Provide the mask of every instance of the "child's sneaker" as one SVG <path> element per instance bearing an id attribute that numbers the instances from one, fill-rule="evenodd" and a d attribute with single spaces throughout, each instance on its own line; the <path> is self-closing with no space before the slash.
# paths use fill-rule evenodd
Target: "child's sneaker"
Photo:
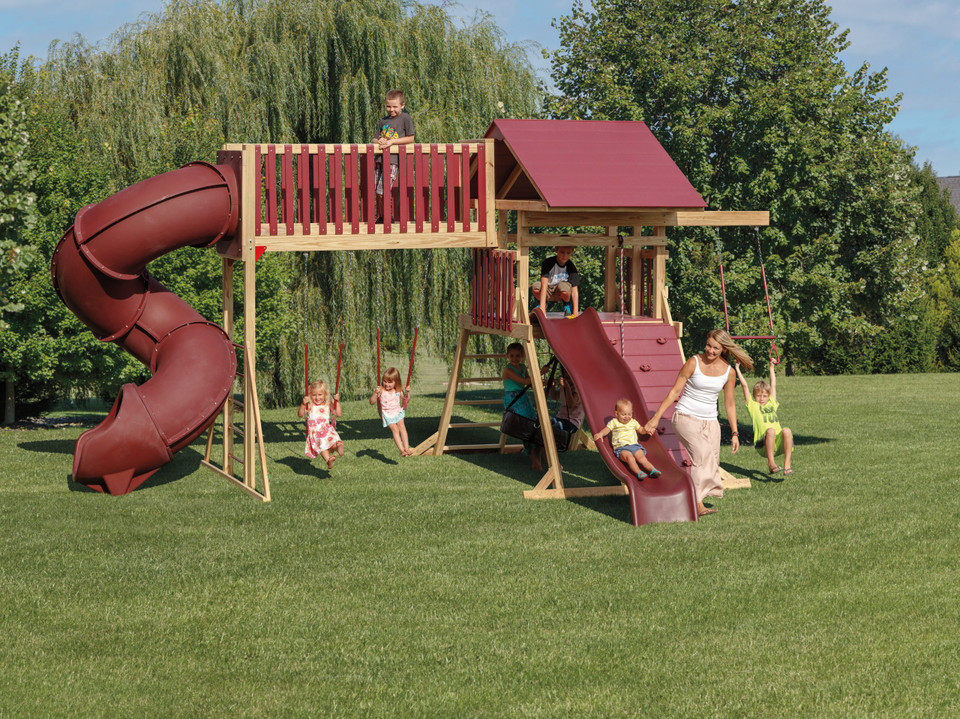
<path id="1" fill-rule="evenodd" d="M 564 315 L 571 315 L 573 311 L 572 304 L 573 303 L 568 301 L 564 303 L 564 305 L 563 309 Z"/>
<path id="2" fill-rule="evenodd" d="M 647 474 L 651 478 L 656 478 L 661 477 L 662 473 L 659 469 L 654 468 Z"/>

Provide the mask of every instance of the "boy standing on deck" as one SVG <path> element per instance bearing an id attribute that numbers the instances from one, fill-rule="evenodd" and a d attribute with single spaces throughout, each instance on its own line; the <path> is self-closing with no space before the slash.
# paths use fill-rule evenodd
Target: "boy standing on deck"
<path id="1" fill-rule="evenodd" d="M 395 146 L 414 143 L 414 124 L 411 116 L 405 112 L 404 92 L 395 88 L 387 92 L 385 98 L 386 115 L 378 123 L 375 141 L 384 154 L 377 158 L 375 173 L 378 217 L 382 217 L 384 191 L 383 184 L 383 155 L 388 155 L 390 159 L 390 183 L 386 194 L 390 196 L 390 190 L 396 185 L 398 173 L 399 157 L 389 149 Z"/>
<path id="2" fill-rule="evenodd" d="M 576 317 L 579 311 L 579 299 L 578 290 L 579 276 L 576 268 L 571 259 L 574 248 L 570 246 L 556 246 L 556 256 L 549 257 L 542 263 L 540 280 L 531 284 L 531 292 L 539 301 L 539 308 L 545 312 L 547 302 L 564 302 L 564 313 L 572 317 Z"/>

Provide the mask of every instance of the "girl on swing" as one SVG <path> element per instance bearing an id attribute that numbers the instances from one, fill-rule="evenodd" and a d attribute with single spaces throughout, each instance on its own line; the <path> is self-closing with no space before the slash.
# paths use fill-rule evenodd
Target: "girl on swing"
<path id="1" fill-rule="evenodd" d="M 378 403 L 384 427 L 389 427 L 401 455 L 405 457 L 413 454 L 409 447 L 407 431 L 404 422 L 405 412 L 404 407 L 409 398 L 409 389 L 401 390 L 402 382 L 398 369 L 390 366 L 383 374 L 378 385 L 369 399 L 371 405 Z"/>
<path id="2" fill-rule="evenodd" d="M 326 383 L 318 380 L 311 383 L 308 388 L 308 395 L 304 397 L 298 411 L 298 417 L 307 417 L 307 430 L 305 456 L 314 460 L 319 455 L 327 464 L 328 469 L 332 469 L 336 459 L 344 454 L 343 443 L 331 420 L 331 412 L 337 417 L 342 416 L 338 393 L 331 398 Z"/>

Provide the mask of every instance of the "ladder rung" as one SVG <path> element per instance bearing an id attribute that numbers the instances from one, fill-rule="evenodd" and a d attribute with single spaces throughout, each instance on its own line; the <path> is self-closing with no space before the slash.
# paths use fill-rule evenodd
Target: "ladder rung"
<path id="1" fill-rule="evenodd" d="M 475 383 L 485 383 L 500 382 L 502 378 L 498 377 L 476 377 L 472 378 L 458 379 L 458 384 Z"/>
<path id="2" fill-rule="evenodd" d="M 229 454 L 229 457 L 234 460 L 238 462 L 242 465 L 244 464 L 244 461 L 240 458 L 236 456 L 233 454 Z"/>
<path id="3" fill-rule="evenodd" d="M 242 408 L 244 407 L 244 402 L 235 398 L 231 398 L 233 402 L 237 407 Z"/>
<path id="4" fill-rule="evenodd" d="M 493 405 L 502 404 L 502 400 L 498 399 L 494 399 L 490 400 L 455 400 L 453 404 L 456 405 Z"/>
<path id="5" fill-rule="evenodd" d="M 450 428 L 458 428 L 481 427 L 499 427 L 502 423 L 498 421 L 496 422 L 475 422 L 453 423 L 448 424 Z"/>
<path id="6" fill-rule="evenodd" d="M 232 342 L 233 347 L 240 350 L 245 351 L 245 345 L 240 343 L 234 342 Z"/>
<path id="7" fill-rule="evenodd" d="M 239 436 L 244 436 L 244 434 L 243 430 L 236 426 L 232 424 L 228 426 L 228 429 L 239 434 L 241 435 Z"/>

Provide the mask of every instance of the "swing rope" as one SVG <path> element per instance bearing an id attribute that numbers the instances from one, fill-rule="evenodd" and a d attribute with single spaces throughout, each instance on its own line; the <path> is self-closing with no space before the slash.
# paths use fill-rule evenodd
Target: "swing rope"
<path id="1" fill-rule="evenodd" d="M 309 253 L 303 252 L 304 266 L 304 357 L 305 379 L 305 394 L 309 394 L 309 386 L 310 382 L 309 375 L 309 354 L 307 336 L 308 329 L 307 318 L 308 296 L 309 296 L 308 287 L 309 283 L 308 268 L 308 261 Z"/>
<path id="2" fill-rule="evenodd" d="M 758 227 L 754 227 L 758 255 L 759 259 L 770 331 L 770 335 L 736 335 L 730 334 L 730 325 L 725 286 L 725 281 L 719 227 L 715 231 L 715 244 L 717 250 L 726 330 L 733 340 L 771 340 L 771 345 L 768 355 L 773 364 L 780 364 L 780 359 L 776 344 L 776 336 L 772 318 L 772 313 L 764 262 L 760 242 Z"/>

